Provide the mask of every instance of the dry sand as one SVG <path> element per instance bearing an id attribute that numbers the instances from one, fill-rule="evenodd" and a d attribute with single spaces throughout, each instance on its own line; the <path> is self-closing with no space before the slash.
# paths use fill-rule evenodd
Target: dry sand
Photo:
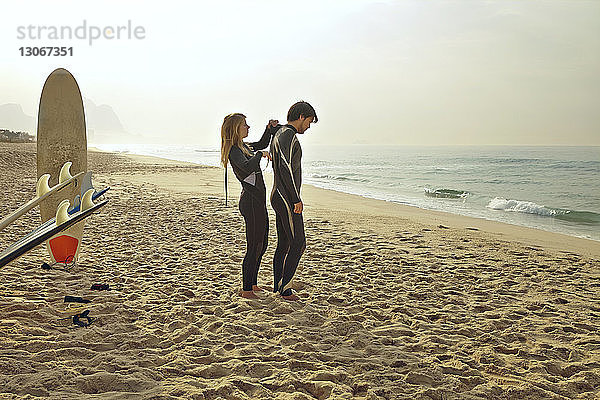
<path id="1" fill-rule="evenodd" d="M 0 270 L 0 398 L 109 399 L 517 399 L 597 399 L 600 392 L 600 243 L 503 224 L 416 209 L 314 188 L 303 187 L 307 248 L 294 282 L 302 300 L 291 304 L 265 290 L 257 301 L 239 298 L 244 240 L 243 222 L 233 198 L 226 209 L 222 192 L 222 170 L 166 160 L 91 152 L 88 159 L 96 187 L 110 185 L 109 204 L 87 222 L 80 264 L 68 271 L 39 269 L 47 257 L 42 245 Z M 0 163 L 2 167 L 0 216 L 5 215 L 33 196 L 35 181 L 35 144 L 0 144 Z M 86 307 L 97 320 L 88 328 L 78 328 L 61 318 L 70 314 L 62 300 L 65 295 L 83 296 L 93 301 Z M 35 209 L 0 234 L 0 251 L 38 224 L 39 213 Z M 271 260 L 276 241 L 273 215 L 270 209 L 270 242 L 259 276 L 259 284 L 268 289 L 272 285 Z M 108 283 L 115 289 L 101 292 L 88 290 L 92 283 Z M 229 188 L 239 194 L 239 184 L 233 179 Z"/>

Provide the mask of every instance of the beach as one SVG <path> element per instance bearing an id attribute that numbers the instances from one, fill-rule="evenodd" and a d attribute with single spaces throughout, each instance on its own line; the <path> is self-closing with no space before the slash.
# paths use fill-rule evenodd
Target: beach
<path id="1" fill-rule="evenodd" d="M 241 262 L 245 251 L 244 222 L 237 208 L 240 185 L 230 173 L 228 207 L 224 202 L 223 169 L 157 158 L 90 151 L 88 158 L 96 189 L 110 186 L 107 205 L 87 221 L 79 264 L 68 270 L 39 268 L 48 259 L 43 245 L 0 269 L 0 398 L 118 399 L 597 399 L 600 389 L 600 242 L 496 222 L 432 211 L 306 186 L 302 190 L 307 246 L 293 284 L 301 300 L 291 303 L 273 294 L 271 262 L 276 243 L 274 214 L 269 204 L 269 245 L 259 273 L 260 300 L 241 299 Z M 5 216 L 35 195 L 36 144 L 0 144 L 2 198 L 0 216 Z M 40 224 L 37 208 L 0 233 L 0 250 L 5 248 Z M 92 300 L 85 307 L 96 320 L 88 327 L 76 327 L 68 317 L 75 312 L 62 301 L 67 294 Z M 108 283 L 112 290 L 90 291 L 93 283 Z M 268 193 L 273 176 L 266 176 Z"/>

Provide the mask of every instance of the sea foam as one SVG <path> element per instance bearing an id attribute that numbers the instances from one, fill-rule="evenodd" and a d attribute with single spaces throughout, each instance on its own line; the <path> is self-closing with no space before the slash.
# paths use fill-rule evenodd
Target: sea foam
<path id="1" fill-rule="evenodd" d="M 500 197 L 496 197 L 491 200 L 487 206 L 487 208 L 498 210 L 517 212 L 532 214 L 543 216 L 556 216 L 556 210 L 548 208 L 542 205 L 539 205 L 533 202 L 528 201 L 512 200 L 508 200 Z"/>

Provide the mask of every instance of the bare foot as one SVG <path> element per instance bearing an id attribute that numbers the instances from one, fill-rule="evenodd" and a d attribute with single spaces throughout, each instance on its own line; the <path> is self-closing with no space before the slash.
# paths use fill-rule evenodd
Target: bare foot
<path id="1" fill-rule="evenodd" d="M 259 299 L 259 297 L 255 295 L 252 291 L 241 291 L 241 297 L 248 299 Z"/>
<path id="2" fill-rule="evenodd" d="M 256 285 L 253 285 L 252 287 L 252 291 L 258 292 L 263 291 L 263 289 Z"/>
<path id="3" fill-rule="evenodd" d="M 288 296 L 281 296 L 282 298 L 288 301 L 295 301 L 299 300 L 299 297 L 297 295 L 293 294 L 292 294 Z"/>

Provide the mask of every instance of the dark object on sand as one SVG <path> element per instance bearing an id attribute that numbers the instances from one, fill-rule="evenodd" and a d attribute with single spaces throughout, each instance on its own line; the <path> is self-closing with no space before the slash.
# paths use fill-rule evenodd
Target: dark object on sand
<path id="1" fill-rule="evenodd" d="M 93 284 L 90 289 L 93 290 L 110 290 L 110 288 L 108 284 L 101 284 L 95 283 L 97 284 Z"/>
<path id="2" fill-rule="evenodd" d="M 82 327 L 87 327 L 96 319 L 92 317 L 89 317 L 89 310 L 86 310 L 80 314 L 78 314 L 74 315 L 72 320 L 74 325 L 76 325 Z M 87 319 L 87 322 L 81 320 L 83 319 Z"/>
<path id="3" fill-rule="evenodd" d="M 67 296 L 64 297 L 64 302 L 68 302 L 85 303 L 89 303 L 92 301 L 88 299 L 83 299 L 82 297 L 72 296 L 67 295 Z"/>

